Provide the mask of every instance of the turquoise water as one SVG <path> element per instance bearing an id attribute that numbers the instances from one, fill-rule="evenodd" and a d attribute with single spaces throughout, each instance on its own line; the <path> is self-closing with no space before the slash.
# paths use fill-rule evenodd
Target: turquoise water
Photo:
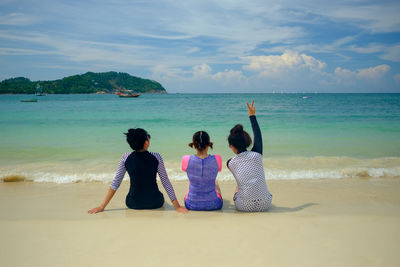
<path id="1" fill-rule="evenodd" d="M 220 153 L 225 161 L 233 155 L 226 140 L 230 129 L 237 123 L 242 123 L 247 130 L 251 132 L 245 103 L 254 99 L 259 123 L 262 131 L 264 143 L 264 161 L 266 173 L 273 179 L 324 178 L 338 178 L 360 176 L 400 176 L 400 94 L 312 94 L 310 99 L 301 94 L 165 94 L 161 95 L 143 95 L 136 99 L 126 99 L 111 95 L 49 95 L 37 98 L 38 103 L 21 103 L 20 99 L 30 99 L 36 96 L 18 95 L 0 95 L 0 176 L 17 173 L 26 175 L 34 180 L 64 182 L 70 181 L 111 180 L 121 155 L 129 149 L 123 134 L 128 128 L 139 127 L 146 129 L 152 136 L 150 150 L 162 153 L 172 179 L 184 179 L 184 174 L 178 169 L 182 155 L 194 153 L 187 145 L 195 131 L 206 130 L 215 144 L 213 153 Z M 232 179 L 226 169 L 220 178 Z"/>

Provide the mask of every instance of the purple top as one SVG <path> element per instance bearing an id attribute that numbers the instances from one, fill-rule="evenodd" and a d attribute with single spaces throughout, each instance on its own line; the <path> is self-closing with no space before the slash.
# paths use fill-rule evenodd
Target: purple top
<path id="1" fill-rule="evenodd" d="M 185 199 L 185 204 L 188 209 L 195 210 L 214 210 L 222 208 L 222 200 L 215 188 L 215 182 L 218 172 L 220 169 L 217 158 L 221 159 L 219 155 L 210 155 L 203 159 L 200 158 L 196 155 L 191 155 L 188 162 L 187 167 L 183 165 L 183 169 L 186 170 L 190 182 L 188 194 Z M 185 156 L 183 162 L 185 161 Z"/>
<path id="2" fill-rule="evenodd" d="M 157 172 L 163 185 L 171 201 L 176 200 L 176 196 L 173 188 L 170 182 L 166 171 L 165 168 L 163 160 L 160 154 L 159 153 L 149 152 L 152 155 L 157 159 L 159 163 L 158 165 Z M 110 187 L 115 191 L 118 189 L 123 179 L 126 172 L 126 170 L 125 163 L 127 159 L 132 152 L 128 152 L 123 155 L 120 161 L 119 167 L 117 171 L 116 175 Z"/>

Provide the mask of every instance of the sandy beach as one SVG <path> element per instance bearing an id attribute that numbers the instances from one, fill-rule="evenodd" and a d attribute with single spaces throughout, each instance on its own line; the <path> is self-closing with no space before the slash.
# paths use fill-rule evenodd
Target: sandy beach
<path id="1" fill-rule="evenodd" d="M 0 183 L 0 266 L 198 266 L 399 266 L 400 255 L 397 251 L 400 240 L 400 179 L 384 179 L 296 180 L 269 181 L 269 186 L 274 198 L 270 213 L 244 213 L 235 211 L 231 199 L 235 186 L 235 182 L 221 182 L 224 201 L 223 211 L 213 212 L 191 212 L 185 215 L 176 213 L 168 200 L 162 209 L 150 211 L 127 210 L 124 200 L 128 187 L 128 182 L 123 183 L 104 213 L 93 215 L 86 214 L 87 210 L 101 203 L 107 189 L 107 183 L 86 183 L 64 184 L 24 182 L 14 183 Z M 187 189 L 187 182 L 172 182 L 181 203 Z"/>

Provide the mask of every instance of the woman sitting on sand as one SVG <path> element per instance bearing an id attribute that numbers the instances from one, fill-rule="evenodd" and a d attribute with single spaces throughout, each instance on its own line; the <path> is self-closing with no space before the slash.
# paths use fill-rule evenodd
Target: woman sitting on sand
<path id="1" fill-rule="evenodd" d="M 126 198 L 126 204 L 128 208 L 135 209 L 156 209 L 162 207 L 164 203 L 164 199 L 163 194 L 159 191 L 156 180 L 156 175 L 158 174 L 165 189 L 177 212 L 188 213 L 187 209 L 180 206 L 175 194 L 174 190 L 168 178 L 161 155 L 147 150 L 150 145 L 150 135 L 144 129 L 138 128 L 136 129 L 129 129 L 126 135 L 128 144 L 135 151 L 125 153 L 121 159 L 117 173 L 102 204 L 98 207 L 89 210 L 88 213 L 95 213 L 102 212 L 112 198 L 121 183 L 126 171 L 127 171 L 130 177 L 130 188 Z"/>
<path id="2" fill-rule="evenodd" d="M 261 132 L 255 116 L 254 100 L 251 105 L 251 106 L 247 103 L 250 121 L 252 126 L 254 137 L 254 145 L 251 151 L 247 151 L 247 147 L 249 147 L 252 142 L 251 138 L 247 132 L 243 130 L 243 126 L 239 123 L 231 129 L 228 139 L 229 146 L 236 155 L 236 156 L 228 160 L 227 165 L 237 181 L 237 187 L 233 199 L 237 210 L 253 212 L 258 211 L 264 211 L 268 210 L 271 204 L 272 196 L 268 190 L 264 174 L 262 150 L 263 149 Z"/>
<path id="3" fill-rule="evenodd" d="M 221 171 L 222 160 L 220 155 L 210 155 L 207 153 L 209 148 L 212 148 L 213 144 L 210 140 L 208 133 L 204 131 L 199 131 L 194 134 L 192 140 L 189 146 L 196 149 L 196 155 L 185 155 L 182 159 L 182 170 L 187 173 L 189 180 L 189 190 L 185 197 L 185 205 L 187 209 L 192 210 L 204 211 L 217 210 L 222 208 L 223 203 L 220 190 L 216 180 L 218 172 Z"/>

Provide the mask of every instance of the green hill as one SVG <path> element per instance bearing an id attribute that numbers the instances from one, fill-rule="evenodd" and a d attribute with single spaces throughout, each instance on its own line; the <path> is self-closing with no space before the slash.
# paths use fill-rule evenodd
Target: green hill
<path id="1" fill-rule="evenodd" d="M 126 73 L 110 72 L 98 73 L 88 72 L 84 74 L 66 77 L 62 79 L 51 81 L 30 81 L 29 79 L 21 77 L 3 80 L 0 84 L 0 94 L 34 94 L 38 83 L 44 93 L 53 94 L 78 94 L 101 93 L 114 93 L 119 90 L 131 90 L 137 93 L 167 93 L 164 87 L 159 83 L 155 81 L 132 76 Z"/>

